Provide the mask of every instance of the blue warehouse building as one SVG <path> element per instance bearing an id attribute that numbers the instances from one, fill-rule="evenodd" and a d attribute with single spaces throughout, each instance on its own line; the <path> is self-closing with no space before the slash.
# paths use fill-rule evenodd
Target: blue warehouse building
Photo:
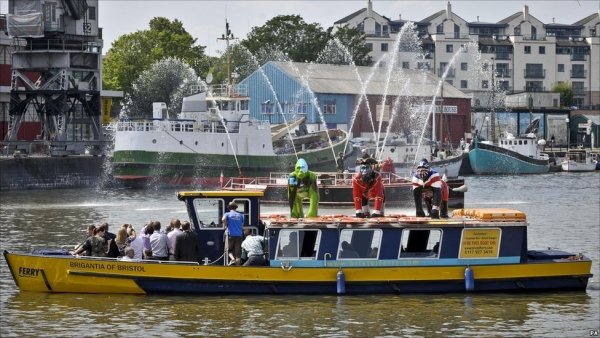
<path id="1" fill-rule="evenodd" d="M 416 112 L 424 119 L 435 95 L 437 106 L 443 96 L 445 127 L 437 132 L 457 143 L 471 128 L 471 98 L 445 81 L 442 86 L 438 77 L 422 70 L 414 70 L 398 68 L 393 69 L 355 66 L 270 61 L 238 84 L 247 87 L 250 98 L 250 113 L 253 118 L 260 120 L 267 120 L 274 124 L 288 122 L 305 116 L 307 129 L 312 131 L 336 128 L 347 130 L 352 126 L 352 137 L 371 137 L 377 133 L 373 129 L 373 123 L 385 130 L 389 123 L 397 124 L 399 130 L 413 123 L 407 119 Z M 440 110 L 436 110 L 436 118 L 440 118 Z M 415 109 L 418 104 L 425 108 Z M 372 120 L 367 117 L 370 112 Z M 381 102 L 385 96 L 385 103 Z"/>

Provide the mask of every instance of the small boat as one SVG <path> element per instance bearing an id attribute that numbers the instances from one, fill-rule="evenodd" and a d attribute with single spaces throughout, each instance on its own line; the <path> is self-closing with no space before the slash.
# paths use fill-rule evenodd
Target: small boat
<path id="1" fill-rule="evenodd" d="M 509 133 L 505 133 L 505 137 L 501 139 L 497 146 L 488 141 L 481 141 L 476 137 L 473 141 L 469 154 L 469 159 L 471 167 L 474 173 L 479 174 L 537 174 L 549 172 L 550 168 L 549 158 L 547 154 L 540 153 L 535 135 L 532 132 L 524 136 L 516 137 Z"/>
<path id="2" fill-rule="evenodd" d="M 302 122 L 294 121 L 287 125 L 271 126 L 268 121 L 260 121 L 250 117 L 248 90 L 246 86 L 214 86 L 209 90 L 184 98 L 181 112 L 176 119 L 168 118 L 165 103 L 154 103 L 153 119 L 122 119 L 116 125 L 112 167 L 112 177 L 128 186 L 143 186 L 149 183 L 164 186 L 207 185 L 218 185 L 220 176 L 255 176 L 266 175 L 270 172 L 292 169 L 298 157 L 304 158 L 316 170 L 335 170 L 335 156 L 344 149 L 348 133 L 338 129 L 308 132 Z M 300 128 L 292 133 L 295 127 Z"/>
<path id="3" fill-rule="evenodd" d="M 225 180 L 223 189 L 230 190 L 264 190 L 263 203 L 288 204 L 287 187 L 289 173 L 273 172 L 267 177 L 230 177 Z M 353 205 L 352 185 L 353 173 L 322 172 L 315 172 L 319 189 L 319 204 L 332 206 L 343 205 Z M 412 184 L 410 178 L 387 172 L 380 172 L 385 189 L 386 205 L 413 205 Z M 463 178 L 450 178 L 446 180 L 450 190 L 448 205 L 451 209 L 464 207 L 464 194 L 467 189 Z"/>
<path id="4" fill-rule="evenodd" d="M 597 162 L 592 157 L 591 153 L 584 149 L 569 149 L 565 155 L 565 159 L 561 163 L 561 167 L 563 171 L 580 172 L 595 171 L 597 166 Z"/>
<path id="5" fill-rule="evenodd" d="M 342 215 L 333 215 L 299 219 L 278 215 L 259 216 L 262 191 L 221 191 L 182 191 L 176 196 L 185 204 L 195 231 L 198 235 L 199 261 L 187 262 L 146 260 L 134 261 L 71 255 L 57 250 L 35 250 L 29 253 L 4 251 L 4 256 L 14 281 L 21 291 L 57 293 L 144 294 L 369 294 L 509 291 L 518 292 L 548 290 L 585 290 L 591 275 L 592 261 L 586 256 L 558 250 L 528 250 L 527 220 L 523 212 L 506 209 L 458 209 L 450 219 L 433 219 L 403 215 L 388 215 L 384 217 L 363 219 Z M 238 211 L 246 215 L 244 227 L 264 236 L 267 264 L 260 266 L 228 266 L 228 258 L 225 254 L 226 232 L 220 220 L 227 205 L 233 201 L 238 204 Z"/>

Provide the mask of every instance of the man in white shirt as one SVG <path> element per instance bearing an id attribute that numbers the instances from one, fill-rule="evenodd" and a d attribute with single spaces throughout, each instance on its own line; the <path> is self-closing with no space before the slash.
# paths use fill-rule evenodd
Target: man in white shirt
<path id="1" fill-rule="evenodd" d="M 174 260 L 175 247 L 175 243 L 176 243 L 175 239 L 178 235 L 182 233 L 181 227 L 181 223 L 179 219 L 172 219 L 170 223 L 170 225 L 172 229 L 172 231 L 168 232 L 167 236 L 168 238 L 169 260 Z"/>
<path id="2" fill-rule="evenodd" d="M 134 255 L 133 259 L 136 260 L 141 260 L 143 257 L 143 250 L 144 252 L 143 241 L 141 237 L 142 236 L 138 236 L 135 230 L 131 224 L 130 224 L 127 229 L 127 233 L 129 237 L 129 247 L 133 249 L 134 253 Z"/>
<path id="3" fill-rule="evenodd" d="M 242 257 L 247 257 L 247 259 L 243 266 L 258 266 L 265 265 L 265 261 L 263 247 L 265 240 L 264 236 L 253 235 L 250 229 L 245 229 L 244 232 L 245 238 L 242 244 Z"/>
<path id="4" fill-rule="evenodd" d="M 152 255 L 153 259 L 160 260 L 169 260 L 168 245 L 168 238 L 166 234 L 160 232 L 161 225 L 159 221 L 152 221 L 151 224 L 155 230 L 150 237 L 150 243 L 152 251 Z"/>

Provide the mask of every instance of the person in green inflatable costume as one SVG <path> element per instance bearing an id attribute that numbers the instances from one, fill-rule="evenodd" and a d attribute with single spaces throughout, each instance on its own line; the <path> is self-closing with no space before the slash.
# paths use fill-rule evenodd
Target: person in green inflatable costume
<path id="1" fill-rule="evenodd" d="M 298 159 L 294 172 L 290 173 L 288 181 L 288 197 L 290 208 L 290 213 L 292 218 L 314 217 L 318 216 L 318 211 L 319 195 L 316 174 L 308 170 L 308 163 L 303 159 Z M 306 215 L 304 214 L 302 202 L 306 198 L 310 199 L 310 204 L 308 212 Z"/>

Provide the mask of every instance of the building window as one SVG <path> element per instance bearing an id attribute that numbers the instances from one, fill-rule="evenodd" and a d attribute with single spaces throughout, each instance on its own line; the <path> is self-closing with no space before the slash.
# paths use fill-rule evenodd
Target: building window
<path id="1" fill-rule="evenodd" d="M 91 20 L 96 20 L 96 8 L 92 6 L 91 6 L 89 7 L 88 8 L 88 19 Z"/>
<path id="2" fill-rule="evenodd" d="M 334 100 L 324 100 L 323 110 L 323 114 L 327 114 L 331 115 L 336 114 L 336 101 Z"/>
<path id="3" fill-rule="evenodd" d="M 461 80 L 460 85 L 461 88 L 467 88 L 468 86 L 468 81 L 466 80 Z"/>
<path id="4" fill-rule="evenodd" d="M 447 83 L 451 85 L 453 85 L 453 80 L 446 80 Z"/>
<path id="5" fill-rule="evenodd" d="M 418 62 L 417 65 L 417 69 L 425 69 L 429 70 L 430 69 L 430 65 L 429 62 Z"/>
<path id="6" fill-rule="evenodd" d="M 268 100 L 261 104 L 261 113 L 264 114 L 270 115 L 273 114 L 273 103 L 270 102 L 270 100 Z"/>
<path id="7" fill-rule="evenodd" d="M 452 53 L 453 51 L 453 46 L 452 44 L 448 44 L 447 46 L 446 44 L 446 50 L 448 53 Z"/>
<path id="8" fill-rule="evenodd" d="M 488 84 L 488 80 L 482 80 L 482 81 L 481 85 L 483 89 L 487 89 L 489 85 Z"/>
<path id="9" fill-rule="evenodd" d="M 305 102 L 299 102 L 301 103 L 296 103 L 296 113 L 300 115 L 306 115 L 308 112 L 308 108 L 309 104 Z"/>
<path id="10" fill-rule="evenodd" d="M 545 54 L 545 46 L 539 46 L 539 54 Z"/>
<path id="11" fill-rule="evenodd" d="M 387 52 L 388 50 L 388 44 L 386 43 L 382 43 L 381 46 L 381 51 L 383 52 Z"/>
<path id="12" fill-rule="evenodd" d="M 442 22 L 441 24 L 439 24 L 436 28 L 436 33 L 440 34 L 443 33 L 444 33 L 444 26 Z"/>
<path id="13" fill-rule="evenodd" d="M 564 72 L 564 64 L 558 64 L 558 72 Z"/>
<path id="14" fill-rule="evenodd" d="M 371 43 L 367 43 L 366 45 L 369 51 L 373 51 L 373 44 Z"/>
<path id="15" fill-rule="evenodd" d="M 524 53 L 527 54 L 531 54 L 531 46 L 524 46 Z"/>
<path id="16" fill-rule="evenodd" d="M 468 63 L 461 63 L 461 70 L 463 71 L 467 71 L 468 69 Z"/>
<path id="17" fill-rule="evenodd" d="M 409 63 L 410 62 L 402 62 L 402 68 L 404 69 L 408 69 L 410 68 Z"/>

